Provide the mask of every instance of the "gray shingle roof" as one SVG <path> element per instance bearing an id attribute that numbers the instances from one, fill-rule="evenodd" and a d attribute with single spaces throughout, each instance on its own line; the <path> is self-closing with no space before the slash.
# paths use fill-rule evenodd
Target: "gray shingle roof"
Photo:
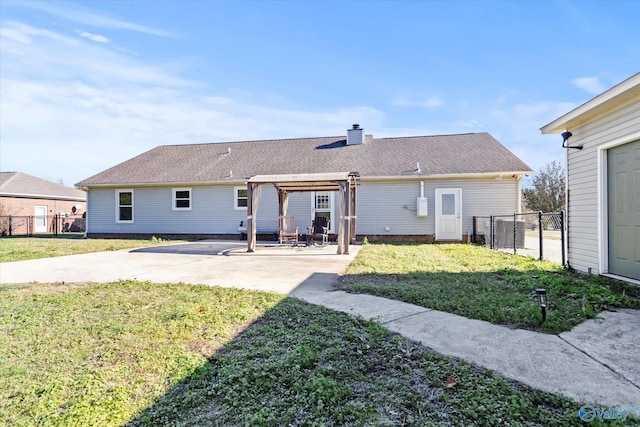
<path id="1" fill-rule="evenodd" d="M 86 200 L 86 195 L 85 191 L 80 190 L 55 183 L 26 174 L 18 172 L 0 172 L 0 195 L 8 197 L 25 197 L 46 198 L 64 200 Z"/>
<path id="2" fill-rule="evenodd" d="M 186 183 L 201 183 L 229 181 L 228 175 L 232 172 L 233 180 L 241 180 L 259 174 L 282 174 L 323 173 L 343 171 L 358 171 L 362 177 L 385 177 L 416 176 L 415 170 L 418 162 L 423 176 L 440 175 L 497 173 L 532 173 L 531 169 L 490 135 L 486 133 L 387 138 L 377 138 L 367 135 L 364 144 L 347 146 L 345 136 L 310 138 L 160 146 L 75 184 L 80 187 L 103 185 Z"/>

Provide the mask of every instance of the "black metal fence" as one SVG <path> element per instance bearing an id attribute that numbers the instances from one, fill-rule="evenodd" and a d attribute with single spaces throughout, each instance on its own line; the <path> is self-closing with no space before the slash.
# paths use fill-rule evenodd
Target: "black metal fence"
<path id="1" fill-rule="evenodd" d="M 544 259 L 566 265 L 565 246 L 565 213 L 562 211 L 554 213 L 535 212 L 505 215 L 479 216 L 473 216 L 473 229 L 472 242 L 479 243 L 491 248 L 521 255 L 529 255 L 539 259 Z"/>
<path id="2" fill-rule="evenodd" d="M 58 235 L 59 233 L 76 232 L 85 232 L 86 218 L 82 215 L 75 215 L 57 214 L 52 216 L 18 216 L 14 215 L 0 216 L 0 236 L 10 236 L 25 235 L 29 236 L 41 233 Z"/>

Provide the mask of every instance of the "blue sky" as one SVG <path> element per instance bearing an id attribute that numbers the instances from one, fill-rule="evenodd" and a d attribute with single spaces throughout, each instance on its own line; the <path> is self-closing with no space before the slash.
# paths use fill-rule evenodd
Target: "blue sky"
<path id="1" fill-rule="evenodd" d="M 159 145 L 281 138 L 343 135 L 354 122 L 376 137 L 489 132 L 536 171 L 550 161 L 565 159 L 559 135 L 540 135 L 540 127 L 640 71 L 640 1 L 159 1 L 33 2 L 0 0 L 0 170 L 22 172 L 70 185 Z"/>

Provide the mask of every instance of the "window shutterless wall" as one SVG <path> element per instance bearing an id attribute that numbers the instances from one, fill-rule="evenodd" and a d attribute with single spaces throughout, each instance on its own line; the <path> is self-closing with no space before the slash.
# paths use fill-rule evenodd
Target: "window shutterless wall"
<path id="1" fill-rule="evenodd" d="M 499 212 L 517 212 L 519 184 L 516 178 L 505 177 L 501 180 L 474 177 L 466 179 L 424 179 L 424 194 L 428 201 L 428 215 L 424 217 L 417 217 L 416 199 L 420 196 L 420 181 L 388 182 L 367 181 L 362 179 L 358 191 L 356 231 L 360 235 L 430 235 L 435 234 L 435 188 L 461 188 L 464 195 L 462 199 L 462 234 L 471 233 L 473 226 L 473 215 L 493 215 Z"/>
<path id="2" fill-rule="evenodd" d="M 167 187 L 106 188 L 94 188 L 90 190 L 89 233 L 164 233 L 187 234 L 191 233 L 214 234 L 236 234 L 240 221 L 246 222 L 246 209 L 236 209 L 238 198 L 235 189 L 244 187 L 229 185 L 215 185 L 213 186 Z M 277 230 L 277 197 L 274 189 L 265 188 L 259 205 L 258 228 Z M 133 221 L 118 221 L 120 193 L 132 191 L 133 206 L 131 210 Z M 188 200 L 189 208 L 175 209 L 177 201 L 184 205 Z M 190 190 L 188 199 L 184 192 L 186 189 Z"/>
<path id="3" fill-rule="evenodd" d="M 501 182 L 490 178 L 475 178 L 451 180 L 425 180 L 425 195 L 428 199 L 428 217 L 419 218 L 416 214 L 416 199 L 420 194 L 420 180 L 387 182 L 361 180 L 358 191 L 356 231 L 358 235 L 369 234 L 425 235 L 435 233 L 434 215 L 435 211 L 435 188 L 463 188 L 463 234 L 472 231 L 472 215 L 492 215 L 497 213 L 517 211 L 518 184 L 516 180 L 505 177 Z M 240 221 L 246 222 L 246 209 L 236 209 L 238 198 L 236 188 L 246 188 L 236 183 L 225 185 L 191 186 L 191 211 L 173 211 L 172 206 L 174 199 L 171 191 L 176 187 L 134 187 L 133 223 L 119 223 L 115 221 L 116 199 L 113 188 L 95 188 L 90 191 L 89 233 L 115 233 L 236 234 Z M 257 229 L 263 231 L 278 230 L 278 200 L 276 190 L 271 186 L 263 186 L 257 220 Z M 297 225 L 302 231 L 312 224 L 311 193 L 290 193 L 287 213 L 295 216 Z M 334 213 L 338 211 L 337 198 L 334 197 Z M 333 218 L 332 227 L 337 234 L 338 226 Z"/>

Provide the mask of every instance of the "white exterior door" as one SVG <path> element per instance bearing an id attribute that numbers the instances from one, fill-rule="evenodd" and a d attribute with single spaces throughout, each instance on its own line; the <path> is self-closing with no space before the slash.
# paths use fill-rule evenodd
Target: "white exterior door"
<path id="1" fill-rule="evenodd" d="M 312 192 L 312 210 L 311 208 L 312 216 L 312 221 L 318 216 L 325 216 L 329 221 L 329 231 L 333 233 L 337 226 L 336 219 L 334 215 L 334 191 L 323 191 L 321 192 Z"/>
<path id="2" fill-rule="evenodd" d="M 35 206 L 34 215 L 34 232 L 38 233 L 47 232 L 47 206 Z"/>
<path id="3" fill-rule="evenodd" d="M 435 206 L 436 210 L 435 223 L 436 240 L 462 240 L 462 226 L 461 203 L 461 188 L 455 188 L 451 189 L 435 189 L 435 197 L 436 201 Z"/>

